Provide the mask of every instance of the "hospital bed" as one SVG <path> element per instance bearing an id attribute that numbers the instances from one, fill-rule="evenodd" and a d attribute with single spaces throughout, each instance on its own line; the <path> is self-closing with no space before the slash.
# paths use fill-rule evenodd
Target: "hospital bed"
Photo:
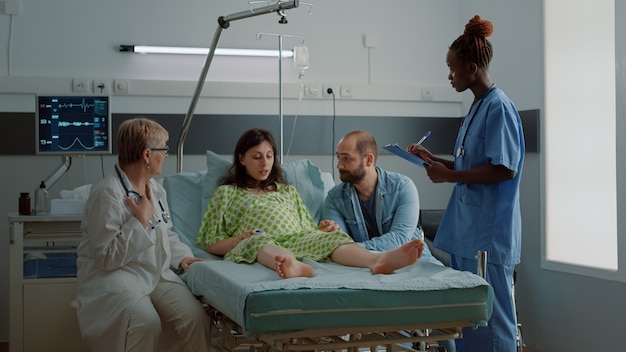
<path id="1" fill-rule="evenodd" d="M 476 275 L 421 261 L 388 275 L 372 275 L 368 269 L 346 267 L 330 262 L 320 263 L 308 261 L 315 268 L 315 276 L 311 278 L 280 279 L 276 273 L 258 264 L 238 264 L 212 256 L 194 245 L 202 213 L 219 181 L 230 165 L 230 161 L 207 150 L 207 170 L 196 173 L 182 172 L 163 178 L 174 228 L 184 242 L 190 245 L 196 256 L 206 257 L 207 261 L 195 263 L 182 276 L 194 294 L 200 297 L 211 319 L 212 347 L 218 350 L 233 351 L 245 348 L 251 351 L 350 350 L 362 348 L 394 350 L 408 348 L 430 341 L 460 338 L 462 327 L 478 327 L 486 324 L 492 309 L 492 290 L 485 280 Z M 307 159 L 283 165 L 286 176 L 299 192 L 315 219 L 319 220 L 324 196 L 333 183 L 331 176 L 323 173 Z M 433 330 L 437 330 L 437 335 L 429 334 Z"/>

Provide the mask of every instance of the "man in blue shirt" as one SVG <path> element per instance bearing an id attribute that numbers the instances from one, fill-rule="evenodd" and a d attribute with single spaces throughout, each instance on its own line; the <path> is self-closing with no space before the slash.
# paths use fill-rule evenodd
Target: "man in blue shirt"
<path id="1" fill-rule="evenodd" d="M 338 158 L 337 166 L 342 183 L 338 184 L 329 191 L 323 208 L 323 218 L 331 220 L 363 247 L 375 251 L 385 251 L 398 247 L 415 238 L 422 238 L 422 233 L 417 225 L 420 209 L 419 196 L 415 185 L 409 177 L 401 174 L 384 170 L 376 166 L 378 151 L 377 143 L 370 133 L 363 131 L 354 131 L 345 135 L 337 145 L 336 153 Z M 431 254 L 426 246 L 422 258 L 441 265 Z"/>
<path id="2" fill-rule="evenodd" d="M 354 131 L 345 135 L 338 143 L 336 153 L 338 158 L 337 167 L 342 183 L 335 186 L 328 192 L 324 205 L 323 218 L 334 222 L 339 228 L 347 233 L 358 243 L 367 249 L 375 251 L 385 251 L 398 247 L 407 242 L 416 238 L 424 240 L 421 229 L 417 226 L 420 209 L 419 196 L 416 186 L 410 178 L 401 174 L 384 170 L 376 166 L 378 151 L 377 143 L 370 133 L 363 131 Z M 454 340 L 438 341 L 439 351 L 456 352 Z M 420 259 L 439 265 L 444 265 L 433 256 L 426 245 Z"/>

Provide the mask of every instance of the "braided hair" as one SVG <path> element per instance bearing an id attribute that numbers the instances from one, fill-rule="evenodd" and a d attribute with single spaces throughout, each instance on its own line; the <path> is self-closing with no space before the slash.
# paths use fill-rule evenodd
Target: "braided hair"
<path id="1" fill-rule="evenodd" d="M 463 35 L 459 36 L 451 45 L 449 49 L 454 51 L 462 62 L 467 63 L 476 63 L 478 67 L 487 70 L 493 55 L 493 50 L 492 45 L 487 38 L 492 35 L 494 30 L 491 21 L 483 20 L 476 14 L 466 25 Z"/>

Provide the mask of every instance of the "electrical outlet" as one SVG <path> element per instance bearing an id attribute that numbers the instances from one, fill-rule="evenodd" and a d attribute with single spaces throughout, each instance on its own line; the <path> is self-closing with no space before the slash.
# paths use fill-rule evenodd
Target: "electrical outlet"
<path id="1" fill-rule="evenodd" d="M 422 88 L 421 91 L 421 96 L 422 100 L 426 100 L 429 101 L 433 100 L 434 96 L 433 89 L 431 88 Z"/>
<path id="2" fill-rule="evenodd" d="M 304 90 L 304 96 L 308 98 L 316 98 L 320 96 L 320 91 L 321 89 L 319 85 L 305 85 Z"/>
<path id="3" fill-rule="evenodd" d="M 324 84 L 322 94 L 323 92 L 323 97 L 328 98 L 337 97 L 337 96 L 339 93 L 335 87 L 331 85 L 325 85 Z"/>
<path id="4" fill-rule="evenodd" d="M 109 92 L 109 82 L 105 80 L 101 80 L 97 79 L 93 81 L 93 90 L 95 93 L 102 94 L 108 94 Z"/>
<path id="5" fill-rule="evenodd" d="M 343 98 L 351 98 L 353 97 L 353 93 L 352 88 L 350 85 L 341 85 L 340 88 L 340 96 Z"/>
<path id="6" fill-rule="evenodd" d="M 72 82 L 72 92 L 77 93 L 83 93 L 88 91 L 88 80 L 84 79 L 73 79 Z"/>
<path id="7" fill-rule="evenodd" d="M 125 95 L 129 94 L 130 90 L 130 85 L 129 81 L 125 80 L 114 80 L 113 87 L 115 95 L 116 94 L 121 95 Z"/>

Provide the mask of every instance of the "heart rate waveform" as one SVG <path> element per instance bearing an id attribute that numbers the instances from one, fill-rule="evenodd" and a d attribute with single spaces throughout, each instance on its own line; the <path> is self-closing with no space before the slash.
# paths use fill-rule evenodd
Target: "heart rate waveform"
<path id="1" fill-rule="evenodd" d="M 83 111 L 83 112 L 87 112 L 87 111 L 95 106 L 95 104 L 91 104 L 85 101 L 84 97 L 80 103 L 69 102 L 71 103 L 60 103 L 57 101 L 56 109 L 62 109 L 67 108 L 71 109 L 80 107 Z M 55 102 L 53 99 L 53 103 Z"/>

